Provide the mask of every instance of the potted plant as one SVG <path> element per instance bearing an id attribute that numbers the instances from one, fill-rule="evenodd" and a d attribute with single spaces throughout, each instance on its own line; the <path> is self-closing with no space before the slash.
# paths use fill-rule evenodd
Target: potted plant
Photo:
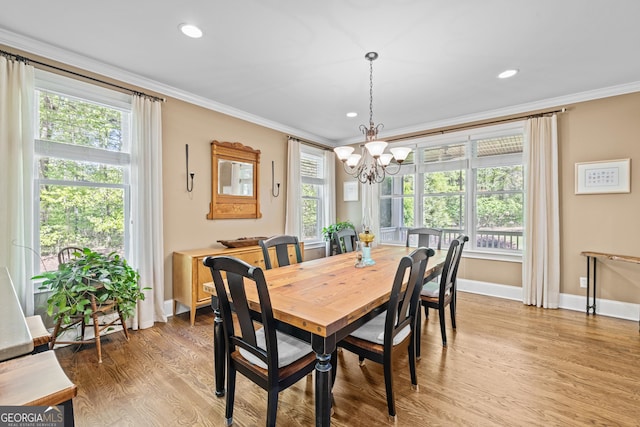
<path id="1" fill-rule="evenodd" d="M 32 279 L 44 279 L 40 288 L 52 292 L 47 301 L 47 312 L 49 316 L 53 316 L 56 323 L 61 317 L 63 324 L 71 323 L 72 318 L 84 317 L 85 323 L 89 323 L 93 311 L 89 295 L 93 294 L 99 311 L 102 306 L 112 305 L 120 311 L 124 321 L 135 313 L 137 301 L 146 299 L 142 291 L 150 288 L 141 288 L 139 284 L 140 274 L 130 266 L 124 258 L 114 252 L 105 255 L 84 247 L 81 253 L 70 260 L 59 265 L 58 270 L 43 272 Z"/>
<path id="2" fill-rule="evenodd" d="M 327 256 L 331 255 L 335 253 L 331 239 L 333 233 L 346 228 L 353 228 L 355 231 L 355 227 L 351 221 L 347 220 L 345 221 L 337 222 L 326 227 L 323 227 L 322 232 L 325 241 L 327 241 Z"/>

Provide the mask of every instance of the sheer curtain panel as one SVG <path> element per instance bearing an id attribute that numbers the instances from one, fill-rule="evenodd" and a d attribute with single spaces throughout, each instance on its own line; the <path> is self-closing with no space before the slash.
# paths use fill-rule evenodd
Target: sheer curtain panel
<path id="1" fill-rule="evenodd" d="M 559 301 L 560 257 L 558 166 L 557 118 L 555 114 L 550 117 L 540 117 L 528 119 L 525 128 L 524 164 L 525 168 L 525 248 L 523 255 L 523 304 L 547 308 L 558 308 Z"/>
<path id="2" fill-rule="evenodd" d="M 133 224 L 131 235 L 131 264 L 139 271 L 141 287 L 151 287 L 145 293 L 145 300 L 138 303 L 137 312 L 133 319 L 132 329 L 141 329 L 152 327 L 155 321 L 166 322 L 166 316 L 163 310 L 164 292 L 163 244 L 162 149 L 161 102 L 135 95 L 133 99 L 132 110 L 133 115 L 132 136 L 131 216 Z"/>
<path id="3" fill-rule="evenodd" d="M 300 167 L 301 158 L 300 145 L 300 141 L 290 137 L 288 141 L 287 178 L 285 234 L 299 237 L 301 228 L 301 187 L 300 178 L 301 174 Z"/>
<path id="4" fill-rule="evenodd" d="M 33 315 L 33 291 L 30 279 L 33 275 L 33 254 L 30 249 L 33 241 L 33 192 L 32 187 L 34 131 L 33 119 L 34 97 L 34 68 L 21 61 L 16 61 L 0 55 L 0 201 L 0 267 L 7 266 L 25 315 Z"/>

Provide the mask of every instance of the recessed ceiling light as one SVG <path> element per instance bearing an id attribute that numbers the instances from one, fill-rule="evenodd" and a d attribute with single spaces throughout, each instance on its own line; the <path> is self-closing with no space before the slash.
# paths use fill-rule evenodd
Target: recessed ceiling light
<path id="1" fill-rule="evenodd" d="M 190 24 L 184 24 L 184 23 L 179 25 L 179 28 L 182 33 L 189 37 L 194 38 L 198 38 L 202 37 L 203 33 L 202 32 L 197 26 Z"/>
<path id="2" fill-rule="evenodd" d="M 502 72 L 498 75 L 498 78 L 503 79 L 509 78 L 512 77 L 517 74 L 519 70 L 515 69 L 509 69 Z"/>
<path id="3" fill-rule="evenodd" d="M 350 118 L 358 117 L 356 116 L 359 115 L 355 112 L 350 112 L 346 113 L 346 116 Z"/>

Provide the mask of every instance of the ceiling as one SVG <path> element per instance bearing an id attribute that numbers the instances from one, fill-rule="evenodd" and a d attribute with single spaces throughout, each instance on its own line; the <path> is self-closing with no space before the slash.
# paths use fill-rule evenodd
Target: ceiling
<path id="1" fill-rule="evenodd" d="M 369 122 L 369 63 L 363 56 L 371 50 L 381 55 L 373 64 L 373 121 L 385 124 L 381 137 L 560 105 L 566 102 L 640 90 L 640 56 L 637 51 L 640 38 L 640 0 L 484 0 L 459 0 L 452 2 L 429 0 L 254 0 L 218 1 L 118 0 L 98 2 L 82 0 L 45 0 L 15 1 L 3 0 L 0 17 L 0 43 L 79 67 L 277 129 L 299 137 L 330 145 L 363 140 L 358 127 Z M 179 23 L 195 23 L 205 32 L 201 39 L 190 39 L 178 32 Z M 497 74 L 510 67 L 521 70 L 513 79 L 497 79 Z M 346 118 L 346 112 L 357 111 L 357 118 Z"/>

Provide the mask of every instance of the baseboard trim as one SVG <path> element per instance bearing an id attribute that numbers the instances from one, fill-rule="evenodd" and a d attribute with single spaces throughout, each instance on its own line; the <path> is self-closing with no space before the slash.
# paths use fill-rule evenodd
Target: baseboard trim
<path id="1" fill-rule="evenodd" d="M 460 291 L 490 296 L 518 301 L 522 301 L 522 288 L 518 286 L 513 286 L 463 279 L 458 279 L 457 287 Z M 636 321 L 640 321 L 640 304 L 622 302 L 597 298 L 596 301 L 597 314 L 617 318 Z M 559 308 L 571 310 L 586 312 L 586 294 L 583 296 L 561 293 L 559 299 Z"/>

